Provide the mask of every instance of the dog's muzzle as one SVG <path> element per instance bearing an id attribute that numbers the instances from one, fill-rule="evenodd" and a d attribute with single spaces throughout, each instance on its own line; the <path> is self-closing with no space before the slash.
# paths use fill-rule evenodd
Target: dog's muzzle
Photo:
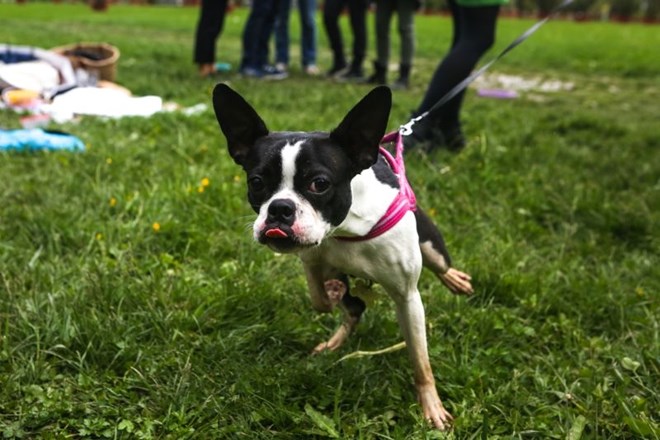
<path id="1" fill-rule="evenodd" d="M 286 199 L 274 199 L 269 205 L 267 211 L 267 217 L 260 234 L 259 241 L 278 251 L 290 251 L 298 245 L 292 228 L 296 218 L 296 205 L 292 200 Z"/>

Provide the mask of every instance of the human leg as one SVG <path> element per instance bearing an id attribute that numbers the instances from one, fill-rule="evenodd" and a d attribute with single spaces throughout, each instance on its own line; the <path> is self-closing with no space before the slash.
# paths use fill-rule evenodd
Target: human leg
<path id="1" fill-rule="evenodd" d="M 316 25 L 316 0 L 298 0 L 299 13 L 301 22 L 301 49 L 302 65 L 305 70 L 316 68 L 316 48 L 317 44 Z"/>
<path id="2" fill-rule="evenodd" d="M 396 0 L 397 17 L 398 31 L 400 39 L 400 62 L 399 77 L 393 85 L 394 88 L 407 88 L 409 84 L 409 78 L 412 67 L 415 46 L 414 23 L 415 3 L 408 0 Z"/>
<path id="3" fill-rule="evenodd" d="M 497 16 L 500 6 L 468 7 L 457 5 L 457 22 L 459 23 L 460 31 L 450 51 L 437 67 L 418 111 L 418 114 L 428 110 L 446 94 L 469 75 L 481 57 L 494 43 Z M 438 113 L 446 122 L 458 122 L 458 113 L 462 99 L 462 93 L 448 102 Z M 455 0 L 450 0 L 451 4 Z"/>
<path id="4" fill-rule="evenodd" d="M 214 72 L 214 67 L 216 42 L 223 29 L 227 0 L 220 0 L 216 1 L 210 0 L 203 0 L 200 9 L 200 14 L 196 29 L 194 51 L 194 61 L 199 67 L 200 75 L 206 76 Z"/>
<path id="5" fill-rule="evenodd" d="M 289 24 L 291 9 L 291 0 L 280 0 L 276 15 L 275 26 L 275 59 L 276 65 L 282 65 L 287 66 L 289 63 L 289 47 L 290 43 L 289 34 Z"/>
<path id="6" fill-rule="evenodd" d="M 439 64 L 430 82 L 424 97 L 416 113 L 421 114 L 431 109 L 434 105 L 463 80 L 467 78 L 482 56 L 492 45 L 495 39 L 496 21 L 500 6 L 464 7 L 456 4 L 454 0 L 449 0 L 455 21 L 455 32 L 452 47 L 449 52 Z M 453 149 L 460 149 L 466 144 L 460 126 L 460 111 L 465 92 L 463 91 L 436 110 L 418 125 L 418 129 L 421 133 L 416 135 L 430 140 L 439 130 L 439 135 L 445 145 Z"/>
<path id="7" fill-rule="evenodd" d="M 367 42 L 366 25 L 366 13 L 368 5 L 368 0 L 349 0 L 348 3 L 350 23 L 353 35 L 352 56 L 350 71 L 362 77 L 362 67 L 366 53 Z"/>
<path id="8" fill-rule="evenodd" d="M 344 53 L 343 40 L 338 20 L 342 10 L 345 4 L 345 0 L 326 0 L 324 4 L 323 15 L 324 26 L 333 55 L 333 63 L 328 75 L 335 75 L 345 68 L 347 64 Z"/>
<path id="9" fill-rule="evenodd" d="M 275 24 L 279 6 L 282 0 L 254 0 L 254 3 L 261 3 L 263 11 L 263 20 L 261 24 L 261 27 L 258 32 L 257 53 L 257 58 L 258 65 L 262 68 L 269 64 L 269 41 L 274 32 Z"/>
<path id="10" fill-rule="evenodd" d="M 390 23 L 393 12 L 393 4 L 394 0 L 376 0 L 376 6 L 375 19 L 376 49 L 377 55 L 374 64 L 374 73 L 366 80 L 370 84 L 387 84 L 387 71 L 389 59 L 390 41 Z"/>

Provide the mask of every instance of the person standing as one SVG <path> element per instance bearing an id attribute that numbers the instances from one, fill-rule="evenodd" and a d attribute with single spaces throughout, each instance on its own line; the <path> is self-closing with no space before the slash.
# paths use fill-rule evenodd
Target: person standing
<path id="1" fill-rule="evenodd" d="M 324 5 L 323 14 L 324 25 L 333 55 L 333 64 L 328 73 L 328 77 L 337 77 L 341 80 L 350 81 L 364 81 L 363 65 L 367 45 L 366 22 L 366 14 L 369 0 L 326 0 Z M 339 18 L 345 6 L 348 6 L 351 30 L 353 35 L 352 54 L 350 65 L 345 59 L 343 37 L 339 25 Z"/>
<path id="2" fill-rule="evenodd" d="M 273 31 L 280 0 L 252 0 L 250 13 L 244 27 L 242 37 L 242 56 L 240 72 L 244 76 L 250 78 L 277 79 L 283 79 L 287 77 L 287 73 L 276 68 L 268 63 L 268 49 L 270 37 Z"/>
<path id="3" fill-rule="evenodd" d="M 316 0 L 297 0 L 301 30 L 301 59 L 303 71 L 309 75 L 319 75 L 319 70 L 316 64 L 316 60 L 317 56 L 316 51 L 317 44 L 316 25 Z M 289 24 L 292 0 L 280 0 L 280 4 L 276 19 L 275 30 L 275 38 L 276 68 L 286 71 L 290 62 L 289 49 L 290 44 L 289 33 Z"/>
<path id="4" fill-rule="evenodd" d="M 195 35 L 195 40 L 193 54 L 193 62 L 198 65 L 198 72 L 201 77 L 207 77 L 213 74 L 217 71 L 215 60 L 216 42 L 223 29 L 228 0 L 202 0 Z"/>
<path id="5" fill-rule="evenodd" d="M 374 72 L 369 78 L 367 82 L 371 84 L 387 84 L 387 74 L 390 52 L 390 30 L 392 17 L 395 12 L 398 16 L 398 32 L 400 40 L 400 53 L 399 76 L 391 87 L 397 89 L 408 88 L 414 53 L 415 40 L 414 29 L 414 15 L 420 4 L 418 0 L 376 0 L 375 26 L 376 30 L 376 40 L 377 58 L 374 62 Z"/>
<path id="6" fill-rule="evenodd" d="M 453 37 L 450 50 L 437 66 L 423 98 L 413 116 L 418 116 L 429 110 L 453 88 L 468 77 L 484 53 L 491 48 L 495 40 L 497 18 L 501 7 L 508 0 L 448 0 L 453 26 Z M 453 151 L 460 151 L 467 143 L 461 127 L 460 114 L 465 94 L 464 90 L 413 126 L 413 133 L 405 138 L 406 145 L 411 147 L 426 145 L 429 151 L 441 146 Z"/>

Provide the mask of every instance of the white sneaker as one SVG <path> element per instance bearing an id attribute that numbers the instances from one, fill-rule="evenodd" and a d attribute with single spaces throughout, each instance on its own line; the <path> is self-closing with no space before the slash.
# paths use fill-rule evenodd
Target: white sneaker
<path id="1" fill-rule="evenodd" d="M 321 73 L 319 68 L 317 66 L 312 64 L 313 65 L 308 65 L 304 67 L 304 73 L 310 76 L 317 76 Z"/>
<path id="2" fill-rule="evenodd" d="M 288 70 L 288 68 L 287 64 L 282 62 L 279 62 L 275 64 L 275 68 L 280 71 L 285 72 L 289 71 Z"/>

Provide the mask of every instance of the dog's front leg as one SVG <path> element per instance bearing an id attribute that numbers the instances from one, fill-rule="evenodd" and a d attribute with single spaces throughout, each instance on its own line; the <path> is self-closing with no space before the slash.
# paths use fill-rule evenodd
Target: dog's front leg
<path id="1" fill-rule="evenodd" d="M 304 264 L 312 305 L 317 311 L 326 313 L 332 311 L 333 307 L 338 305 L 342 311 L 344 316 L 342 324 L 328 340 L 318 344 L 312 352 L 316 354 L 327 350 L 332 351 L 336 350 L 343 344 L 353 331 L 366 307 L 363 301 L 356 297 L 350 296 L 348 276 L 328 272 L 323 266 Z"/>
<path id="2" fill-rule="evenodd" d="M 311 264 L 303 262 L 303 264 L 309 290 L 312 307 L 317 311 L 323 313 L 328 313 L 332 311 L 337 302 L 333 300 L 329 294 L 325 283 L 326 275 L 323 265 Z M 332 286 L 328 286 L 328 288 L 332 288 Z"/>
<path id="3" fill-rule="evenodd" d="M 433 423 L 436 428 L 442 430 L 448 427 L 453 417 L 445 409 L 438 395 L 428 355 L 426 334 L 424 309 L 419 291 L 417 289 L 403 297 L 395 297 L 397 318 L 407 346 L 414 370 L 414 377 L 419 399 L 425 418 Z"/>

